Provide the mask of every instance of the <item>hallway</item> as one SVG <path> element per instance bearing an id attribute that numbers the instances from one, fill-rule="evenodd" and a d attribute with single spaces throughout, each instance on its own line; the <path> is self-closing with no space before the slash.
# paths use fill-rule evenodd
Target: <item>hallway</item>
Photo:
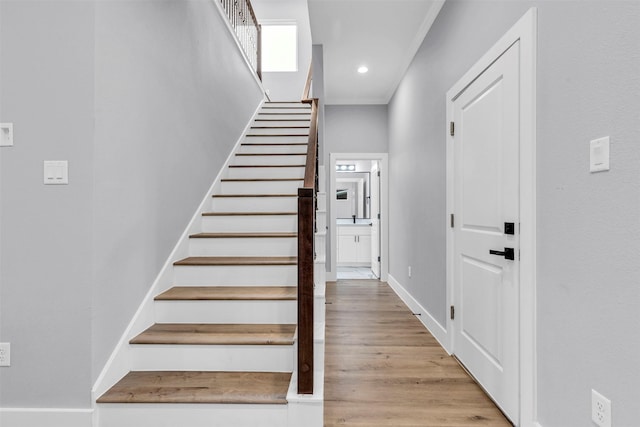
<path id="1" fill-rule="evenodd" d="M 498 427 L 511 425 L 485 394 L 445 351 L 409 310 L 386 283 L 369 280 L 350 280 L 327 283 L 326 300 L 325 400 L 324 418 L 326 427 L 341 426 L 395 426 L 446 427 L 485 426 Z"/>

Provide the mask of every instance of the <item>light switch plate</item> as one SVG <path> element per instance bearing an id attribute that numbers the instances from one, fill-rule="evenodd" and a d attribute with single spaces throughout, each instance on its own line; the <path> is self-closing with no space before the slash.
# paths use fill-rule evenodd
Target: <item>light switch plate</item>
<path id="1" fill-rule="evenodd" d="M 610 140 L 609 136 L 590 141 L 590 171 L 595 172 L 606 171 L 610 169 L 609 159 L 610 157 Z"/>
<path id="2" fill-rule="evenodd" d="M 0 146 L 13 146 L 13 123 L 0 123 Z"/>
<path id="3" fill-rule="evenodd" d="M 44 161 L 44 185 L 61 185 L 68 184 L 68 161 Z"/>

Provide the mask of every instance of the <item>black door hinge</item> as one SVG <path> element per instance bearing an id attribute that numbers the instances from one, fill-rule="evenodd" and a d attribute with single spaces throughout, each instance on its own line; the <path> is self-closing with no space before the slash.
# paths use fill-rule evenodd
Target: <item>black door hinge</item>
<path id="1" fill-rule="evenodd" d="M 455 319 L 455 309 L 453 305 L 451 306 L 450 307 L 450 317 L 452 320 Z"/>

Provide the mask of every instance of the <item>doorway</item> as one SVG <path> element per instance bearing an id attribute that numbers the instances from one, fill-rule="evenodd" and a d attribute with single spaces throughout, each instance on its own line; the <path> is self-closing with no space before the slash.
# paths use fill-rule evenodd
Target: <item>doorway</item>
<path id="1" fill-rule="evenodd" d="M 483 56 L 447 94 L 447 207 L 450 216 L 447 237 L 447 283 L 450 318 L 447 323 L 451 351 L 515 425 L 534 420 L 535 390 L 535 164 L 535 44 L 536 10 L 532 9 L 488 52 Z"/>
<path id="2" fill-rule="evenodd" d="M 387 281 L 387 229 L 386 212 L 388 183 L 385 172 L 387 167 L 387 153 L 330 153 L 329 215 L 330 231 L 329 249 L 331 262 L 327 280 L 332 281 L 339 279 L 378 279 Z"/>

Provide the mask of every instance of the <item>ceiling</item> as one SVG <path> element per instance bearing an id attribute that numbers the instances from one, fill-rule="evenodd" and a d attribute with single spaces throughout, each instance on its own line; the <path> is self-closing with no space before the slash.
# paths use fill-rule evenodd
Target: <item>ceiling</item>
<path id="1" fill-rule="evenodd" d="M 387 104 L 441 8 L 445 0 L 308 0 L 312 39 L 314 44 L 322 44 L 324 55 L 324 83 L 326 104 Z M 356 69 L 363 65 L 367 66 L 369 70 L 367 74 L 359 74 Z"/>

